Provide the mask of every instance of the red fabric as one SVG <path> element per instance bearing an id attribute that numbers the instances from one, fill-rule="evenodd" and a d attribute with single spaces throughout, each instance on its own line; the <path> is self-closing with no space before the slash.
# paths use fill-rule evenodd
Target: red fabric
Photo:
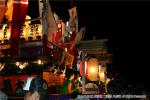
<path id="1" fill-rule="evenodd" d="M 56 38 L 55 36 L 56 42 L 57 44 L 61 43 L 62 31 L 62 21 L 60 19 L 58 25 L 59 25 L 58 30 L 56 34 Z"/>
<path id="2" fill-rule="evenodd" d="M 59 30 L 56 34 L 56 42 L 57 44 L 61 43 L 62 32 L 60 28 L 60 32 Z"/>
<path id="3" fill-rule="evenodd" d="M 52 42 L 54 45 L 55 37 L 55 33 L 52 33 Z"/>
<path id="4" fill-rule="evenodd" d="M 83 62 L 81 60 L 80 62 L 80 74 L 82 77 L 83 66 Z M 88 68 L 86 64 L 86 71 L 85 75 L 88 76 Z"/>
<path id="5" fill-rule="evenodd" d="M 20 34 L 22 26 L 24 23 L 27 11 L 28 4 L 14 3 L 13 4 L 13 11 L 12 22 L 11 37 L 11 53 L 13 56 L 17 56 L 18 55 L 19 45 Z M 28 0 L 14 0 L 18 2 L 24 1 L 22 2 L 28 2 Z"/>

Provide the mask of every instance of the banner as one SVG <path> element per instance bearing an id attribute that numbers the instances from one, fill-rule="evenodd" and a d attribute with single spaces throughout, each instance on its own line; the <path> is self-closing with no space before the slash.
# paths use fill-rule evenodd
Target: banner
<path id="1" fill-rule="evenodd" d="M 78 19 L 77 8 L 76 7 L 72 7 L 74 8 L 69 9 L 69 16 L 70 14 L 69 24 L 70 28 L 75 28 L 75 32 L 78 32 Z"/>
<path id="2" fill-rule="evenodd" d="M 62 34 L 62 20 L 59 20 L 58 25 L 58 32 L 57 30 L 55 39 L 56 41 L 55 40 L 56 44 L 58 44 L 62 42 L 61 40 Z"/>
<path id="3" fill-rule="evenodd" d="M 74 42 L 72 44 L 70 49 L 73 49 L 76 44 L 78 44 L 78 43 L 84 36 L 86 29 L 86 27 L 82 27 L 78 33 L 76 35 Z"/>
<path id="4" fill-rule="evenodd" d="M 53 43 L 54 43 L 54 39 L 56 35 L 57 29 L 57 23 L 55 19 L 54 14 L 51 9 L 51 7 L 48 1 L 46 5 L 47 9 L 46 14 L 47 28 L 48 34 L 47 33 L 48 41 L 49 41 Z"/>
<path id="5" fill-rule="evenodd" d="M 28 0 L 14 0 L 13 3 L 13 12 L 12 23 L 11 38 L 11 52 L 12 56 L 17 56 L 19 51 L 19 42 L 21 30 L 22 26 L 24 23 L 27 11 L 28 4 Z"/>

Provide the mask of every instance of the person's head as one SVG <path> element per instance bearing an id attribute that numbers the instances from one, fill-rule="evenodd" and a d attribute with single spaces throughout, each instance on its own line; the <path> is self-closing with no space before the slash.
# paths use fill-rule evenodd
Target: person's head
<path id="1" fill-rule="evenodd" d="M 28 84 L 31 83 L 30 84 L 29 88 L 24 87 L 25 91 L 27 89 L 30 89 L 27 91 L 30 91 L 26 94 L 25 99 L 26 100 L 48 100 L 48 86 L 47 82 L 43 79 L 39 77 L 34 77 L 36 78 L 32 78 L 28 81 L 30 82 L 27 82 Z"/>
<path id="2" fill-rule="evenodd" d="M 66 78 L 67 78 L 71 80 L 75 79 L 74 78 L 74 71 L 71 69 L 66 69 L 66 74 L 65 72 Z"/>

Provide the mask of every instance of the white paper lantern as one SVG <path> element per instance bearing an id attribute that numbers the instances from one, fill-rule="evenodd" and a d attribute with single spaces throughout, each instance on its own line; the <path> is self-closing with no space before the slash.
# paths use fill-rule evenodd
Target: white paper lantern
<path id="1" fill-rule="evenodd" d="M 97 81 L 98 79 L 98 59 L 94 58 L 90 58 L 87 62 L 87 68 L 88 72 L 87 70 L 88 78 L 91 82 L 92 81 Z"/>

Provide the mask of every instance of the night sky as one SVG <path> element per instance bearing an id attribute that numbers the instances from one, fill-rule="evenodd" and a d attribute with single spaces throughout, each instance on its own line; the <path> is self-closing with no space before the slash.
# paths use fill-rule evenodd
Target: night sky
<path id="1" fill-rule="evenodd" d="M 143 83 L 147 85 L 149 84 L 146 80 L 146 78 L 149 79 L 149 69 L 148 71 L 149 63 L 149 52 L 150 52 L 149 48 L 150 38 L 149 40 L 150 28 L 150 14 L 149 16 L 150 8 L 150 2 L 136 2 L 138 1 L 130 2 L 117 2 L 113 1 L 113 2 L 108 1 L 106 2 L 99 1 L 91 2 L 93 1 L 87 2 L 88 1 L 80 2 L 82 1 L 74 3 L 77 5 L 78 9 L 79 21 L 79 27 L 86 26 L 87 30 L 84 39 L 84 40 L 88 40 L 93 39 L 93 36 L 96 36 L 96 39 L 104 38 L 108 38 L 109 39 L 108 46 L 109 52 L 113 54 L 113 68 L 120 72 L 122 77 L 125 78 L 137 81 L 141 83 Z M 68 20 L 68 14 L 67 9 L 71 8 L 69 0 L 65 3 L 53 2 L 52 5 L 52 9 L 55 10 L 58 15 L 63 18 L 64 21 Z M 39 14 L 37 13 L 31 13 L 30 10 L 34 10 L 31 7 L 28 13 L 30 12 L 31 16 L 35 17 Z M 34 11 L 35 12 L 35 8 Z"/>
<path id="2" fill-rule="evenodd" d="M 97 39 L 104 38 L 108 38 L 109 40 L 108 44 L 109 52 L 113 54 L 113 68 L 118 71 L 123 78 L 129 79 L 143 84 L 147 86 L 149 85 L 149 82 L 145 81 L 150 78 L 149 77 L 149 69 L 148 71 L 149 63 L 149 46 L 150 40 L 149 42 L 150 24 L 149 26 L 150 21 L 150 17 L 149 13 L 150 9 L 150 2 L 89 2 L 85 2 L 81 4 L 82 6 L 80 14 L 82 12 L 80 21 L 83 20 L 87 27 L 87 32 L 85 36 L 85 40 L 92 39 L 93 39 L 94 34 L 95 35 Z"/>

